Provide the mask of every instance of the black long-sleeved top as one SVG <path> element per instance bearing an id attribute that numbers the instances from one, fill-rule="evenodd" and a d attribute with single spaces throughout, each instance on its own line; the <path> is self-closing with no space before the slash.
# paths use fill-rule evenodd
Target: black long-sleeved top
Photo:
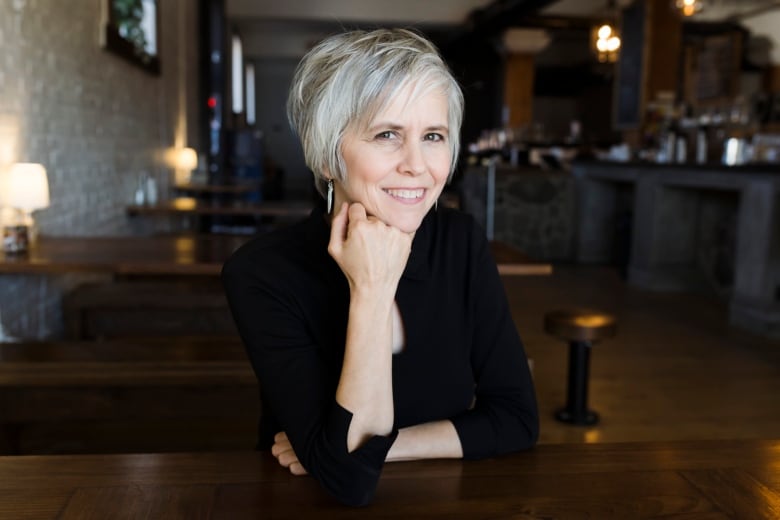
<path id="1" fill-rule="evenodd" d="M 225 263 L 222 275 L 230 306 L 258 380 L 263 404 L 259 448 L 270 448 L 275 433 L 285 430 L 302 465 L 335 497 L 346 504 L 365 504 L 372 498 L 386 456 L 400 428 L 443 419 L 453 421 L 466 459 L 482 458 L 531 447 L 538 437 L 538 416 L 535 395 L 526 357 L 509 312 L 505 294 L 483 230 L 466 214 L 442 208 L 428 213 L 414 237 L 412 250 L 395 295 L 405 333 L 405 348 L 393 357 L 394 432 L 388 436 L 376 436 L 349 454 L 346 437 L 352 414 L 336 402 L 335 393 L 343 363 L 350 293 L 345 276 L 327 251 L 330 230 L 322 210 L 316 208 L 308 219 L 285 229 L 263 235 L 245 244 Z"/>

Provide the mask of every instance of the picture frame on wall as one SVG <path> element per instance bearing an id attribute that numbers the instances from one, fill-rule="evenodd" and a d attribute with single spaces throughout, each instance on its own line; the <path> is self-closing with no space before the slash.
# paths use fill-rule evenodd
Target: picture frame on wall
<path id="1" fill-rule="evenodd" d="M 159 75 L 161 70 L 159 42 L 160 42 L 159 4 L 161 0 L 103 0 L 103 27 L 101 31 L 102 44 L 105 49 L 140 67 L 149 73 L 155 75 Z"/>

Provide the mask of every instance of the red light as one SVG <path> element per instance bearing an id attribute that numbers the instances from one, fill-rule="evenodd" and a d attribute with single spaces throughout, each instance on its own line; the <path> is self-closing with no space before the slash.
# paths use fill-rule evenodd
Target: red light
<path id="1" fill-rule="evenodd" d="M 213 109 L 216 108 L 217 104 L 217 102 L 216 98 L 212 96 L 213 97 L 209 97 L 207 102 L 208 106 L 208 107 Z"/>

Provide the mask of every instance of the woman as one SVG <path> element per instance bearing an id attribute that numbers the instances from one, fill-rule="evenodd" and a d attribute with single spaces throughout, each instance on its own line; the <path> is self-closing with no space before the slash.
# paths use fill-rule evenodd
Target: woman
<path id="1" fill-rule="evenodd" d="M 233 255 L 223 268 L 223 279 L 233 314 L 260 384 L 263 407 L 259 442 L 294 474 L 310 473 L 337 499 L 354 506 L 371 501 L 384 461 L 430 458 L 481 458 L 532 447 L 539 435 L 536 402 L 528 367 L 484 233 L 468 215 L 436 207 L 436 201 L 452 173 L 458 152 L 463 100 L 458 85 L 430 42 L 408 30 L 353 31 L 326 39 L 307 54 L 297 68 L 287 106 L 291 123 L 301 140 L 306 160 L 327 203 L 300 224 L 253 239 Z"/>

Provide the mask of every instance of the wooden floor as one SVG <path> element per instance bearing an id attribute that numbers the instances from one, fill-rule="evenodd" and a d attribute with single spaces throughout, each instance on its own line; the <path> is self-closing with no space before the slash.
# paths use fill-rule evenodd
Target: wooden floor
<path id="1" fill-rule="evenodd" d="M 646 292 L 628 287 L 613 270 L 605 268 L 556 266 L 554 276 L 505 278 L 505 284 L 515 320 L 533 364 L 541 418 L 541 443 L 579 442 L 614 442 L 644 440 L 780 438 L 780 341 L 759 338 L 727 325 L 727 307 L 714 296 Z M 619 319 L 617 337 L 594 346 L 591 354 L 590 407 L 601 415 L 601 422 L 593 427 L 569 426 L 553 419 L 554 411 L 565 403 L 568 346 L 542 331 L 544 311 L 571 306 L 589 306 L 616 313 Z"/>

